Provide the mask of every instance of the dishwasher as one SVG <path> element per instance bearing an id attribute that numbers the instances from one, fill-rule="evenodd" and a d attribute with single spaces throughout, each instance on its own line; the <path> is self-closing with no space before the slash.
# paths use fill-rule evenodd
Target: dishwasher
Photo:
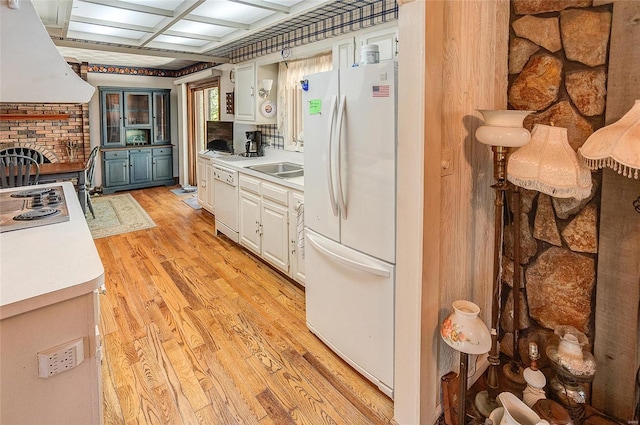
<path id="1" fill-rule="evenodd" d="M 214 176 L 214 197 L 215 219 L 216 232 L 222 233 L 238 244 L 239 239 L 238 226 L 238 179 L 238 172 L 217 164 L 213 166 Z"/>

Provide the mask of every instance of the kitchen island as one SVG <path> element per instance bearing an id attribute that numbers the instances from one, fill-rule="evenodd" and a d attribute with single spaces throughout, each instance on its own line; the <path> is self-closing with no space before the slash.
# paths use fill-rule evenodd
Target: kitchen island
<path id="1" fill-rule="evenodd" d="M 9 231 L 0 234 L 0 423 L 13 424 L 57 423 L 72 424 L 102 424 L 102 392 L 100 376 L 101 345 L 98 330 L 99 311 L 98 290 L 104 283 L 104 270 L 93 241 L 73 185 L 69 182 L 28 187 L 33 188 L 62 187 L 69 218 L 67 221 Z M 39 365 L 39 359 L 60 351 L 61 346 L 64 350 L 63 355 L 51 359 L 50 364 Z M 0 194 L 18 190 L 13 188 L 0 190 Z M 49 377 L 40 377 L 45 369 Z"/>

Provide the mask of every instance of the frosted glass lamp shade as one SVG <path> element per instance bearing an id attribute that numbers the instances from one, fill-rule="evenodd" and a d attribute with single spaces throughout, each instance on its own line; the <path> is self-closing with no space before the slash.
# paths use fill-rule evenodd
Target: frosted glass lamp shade
<path id="1" fill-rule="evenodd" d="M 590 136 L 579 150 L 580 155 L 585 161 L 587 166 L 593 170 L 608 167 L 630 178 L 640 179 L 640 100 L 636 100 L 633 106 L 621 119 L 614 123 L 598 130 Z"/>
<path id="2" fill-rule="evenodd" d="M 530 143 L 520 148 L 511 155 L 507 167 L 507 180 L 520 187 L 541 192 L 557 198 L 569 198 L 584 199 L 590 195 L 592 186 L 591 174 L 589 169 L 579 160 L 577 155 L 568 142 L 566 128 L 536 124 L 533 130 Z"/>
<path id="3" fill-rule="evenodd" d="M 483 354 L 488 352 L 491 347 L 491 337 L 488 328 L 478 316 L 480 312 L 480 308 L 475 304 L 469 301 L 463 300 L 458 300 L 453 302 L 453 307 L 454 311 L 443 321 L 441 328 L 441 338 L 451 347 L 460 352 L 470 354 Z"/>
<path id="4" fill-rule="evenodd" d="M 475 134 L 477 139 L 482 143 L 490 146 L 517 147 L 524 145 L 530 140 L 530 133 L 522 126 L 524 118 L 533 111 L 509 110 L 477 110 L 484 116 L 484 125 L 478 128 Z"/>

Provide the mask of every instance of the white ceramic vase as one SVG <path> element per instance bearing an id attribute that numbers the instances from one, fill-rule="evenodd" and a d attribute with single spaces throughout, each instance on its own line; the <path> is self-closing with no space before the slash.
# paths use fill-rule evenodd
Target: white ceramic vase
<path id="1" fill-rule="evenodd" d="M 500 425 L 549 425 L 549 422 L 540 418 L 537 414 L 513 394 L 508 392 L 503 392 L 498 395 L 498 398 L 504 409 L 504 412 L 501 420 Z"/>

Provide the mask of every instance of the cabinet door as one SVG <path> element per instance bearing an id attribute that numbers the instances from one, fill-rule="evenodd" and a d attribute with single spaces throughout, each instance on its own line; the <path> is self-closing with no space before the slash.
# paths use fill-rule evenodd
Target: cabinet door
<path id="1" fill-rule="evenodd" d="M 144 150 L 130 150 L 129 158 L 130 176 L 130 183 L 133 184 L 148 182 L 152 181 L 152 167 L 151 152 L 148 148 Z"/>
<path id="2" fill-rule="evenodd" d="M 209 161 L 206 159 L 198 157 L 196 166 L 197 182 L 196 181 L 197 189 L 197 196 L 198 202 L 201 206 L 205 207 L 205 197 L 207 184 L 206 179 L 206 165 Z"/>
<path id="3" fill-rule="evenodd" d="M 305 269 L 304 252 L 305 248 L 304 239 L 304 221 L 303 217 L 304 205 L 304 193 L 291 191 L 291 198 L 289 216 L 289 230 L 291 273 L 292 278 L 304 286 L 305 282 Z"/>
<path id="4" fill-rule="evenodd" d="M 129 127 L 139 127 L 150 126 L 152 113 L 151 112 L 151 94 L 148 92 L 128 92 L 124 91 L 124 126 Z"/>
<path id="5" fill-rule="evenodd" d="M 153 156 L 152 169 L 152 178 L 154 181 L 171 179 L 173 177 L 172 166 L 172 155 L 160 155 L 158 156 Z"/>
<path id="6" fill-rule="evenodd" d="M 397 36 L 398 32 L 396 28 L 383 29 L 385 30 L 376 31 L 366 34 L 358 38 L 358 43 L 357 60 L 360 61 L 360 48 L 364 45 L 378 45 L 379 49 L 379 58 L 380 62 L 395 60 L 398 54 L 397 47 Z"/>
<path id="7" fill-rule="evenodd" d="M 153 92 L 153 143 L 160 144 L 170 143 L 170 126 L 169 97 L 169 93 L 165 92 Z"/>
<path id="8" fill-rule="evenodd" d="M 355 59 L 355 41 L 353 37 L 343 40 L 336 43 L 333 47 L 333 69 L 343 69 L 352 67 L 354 63 L 357 63 Z"/>
<path id="9" fill-rule="evenodd" d="M 129 172 L 128 159 L 124 158 L 119 159 L 104 160 L 105 174 L 105 186 L 108 187 L 120 186 L 129 184 Z"/>
<path id="10" fill-rule="evenodd" d="M 206 165 L 206 201 L 208 208 L 210 212 L 215 213 L 214 198 L 215 193 L 214 174 L 214 165 L 212 161 L 208 161 Z"/>
<path id="11" fill-rule="evenodd" d="M 109 147 L 124 146 L 124 141 L 122 128 L 123 120 L 123 101 L 122 92 L 118 91 L 101 91 L 102 123 L 102 146 Z"/>
<path id="12" fill-rule="evenodd" d="M 235 110 L 236 114 L 235 116 L 236 120 L 249 121 L 255 121 L 256 115 L 256 99 L 255 76 L 255 63 L 248 63 L 236 67 Z"/>
<path id="13" fill-rule="evenodd" d="M 289 256 L 288 225 L 288 210 L 284 207 L 263 200 L 262 204 L 261 213 L 260 229 L 262 236 L 262 257 L 278 269 L 287 274 L 289 273 Z"/>
<path id="14" fill-rule="evenodd" d="M 259 197 L 247 192 L 240 191 L 239 204 L 239 238 L 240 244 L 246 247 L 260 256 L 261 251 L 260 220 L 260 212 L 261 202 Z"/>

